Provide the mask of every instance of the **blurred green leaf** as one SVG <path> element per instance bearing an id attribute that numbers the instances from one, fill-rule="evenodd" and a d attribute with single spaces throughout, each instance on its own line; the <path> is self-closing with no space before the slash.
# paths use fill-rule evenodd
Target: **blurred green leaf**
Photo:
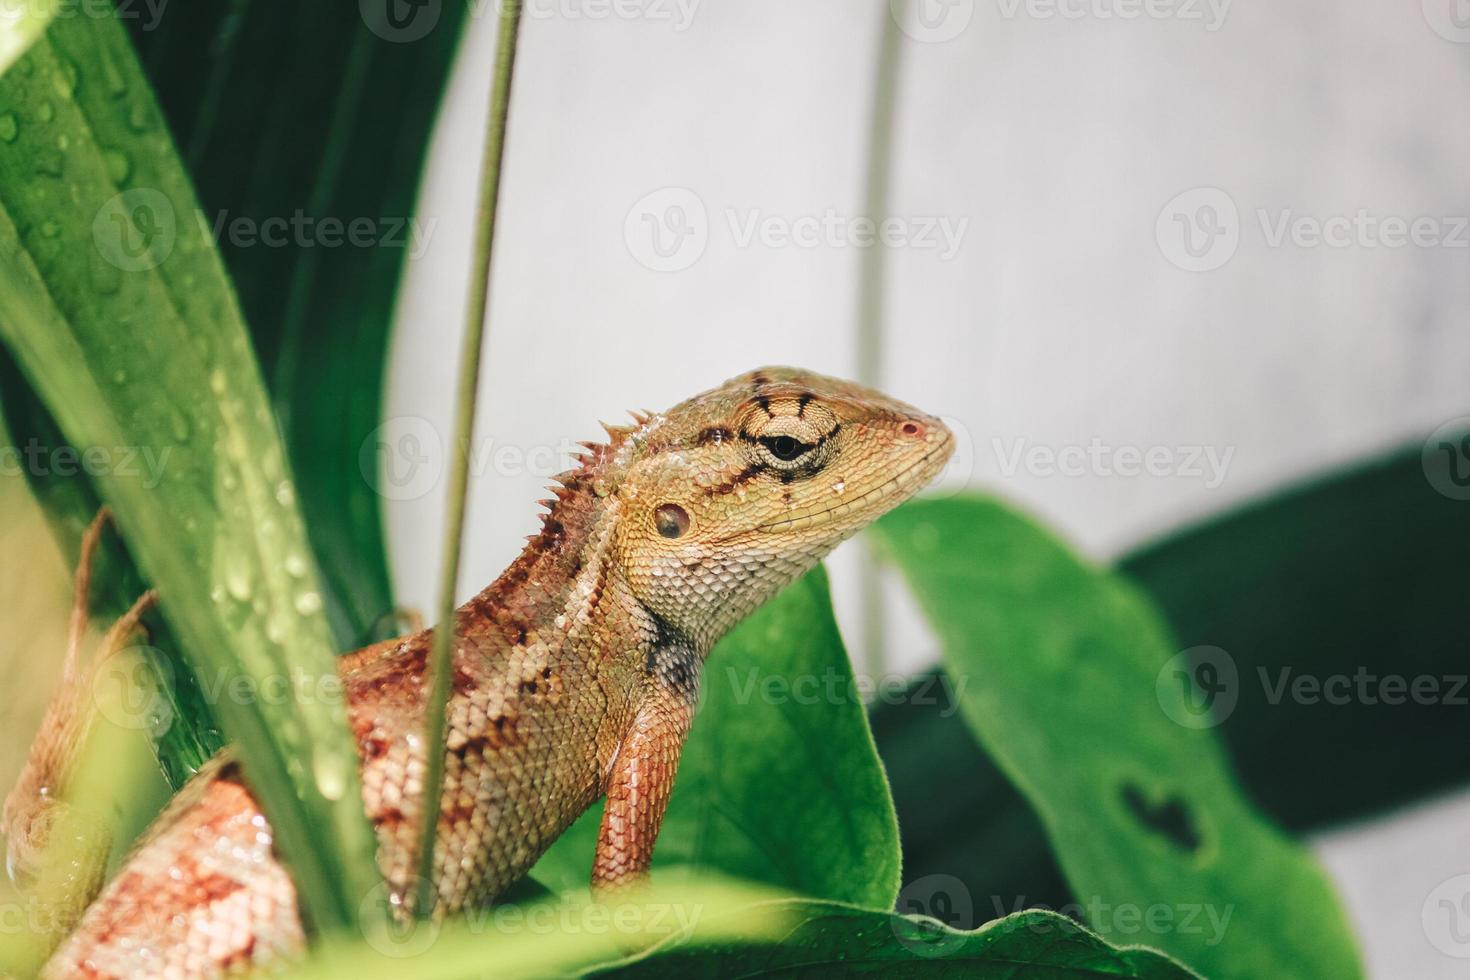
<path id="1" fill-rule="evenodd" d="M 346 976 L 356 980 L 460 980 L 467 977 L 493 976 L 499 980 L 571 976 L 591 967 L 623 959 L 633 950 L 679 948 L 691 943 L 704 946 L 720 942 L 771 940 L 789 928 L 794 915 L 771 891 L 740 883 L 702 880 L 674 888 L 664 887 L 622 895 L 612 904 L 597 904 L 583 891 L 470 911 L 442 920 L 409 920 L 355 942 L 328 942 L 315 951 L 310 962 L 286 974 L 292 980 L 335 980 Z"/>
<path id="2" fill-rule="evenodd" d="M 630 962 L 592 971 L 590 976 L 628 980 L 699 977 L 708 980 L 766 977 L 818 977 L 868 974 L 911 977 L 1045 978 L 1051 980 L 1115 977 L 1143 980 L 1185 980 L 1196 975 L 1158 951 L 1135 946 L 1116 949 L 1063 915 L 1041 911 L 1021 912 L 967 933 L 951 929 L 934 920 L 822 902 L 792 901 L 774 904 L 789 924 L 778 942 L 663 946 Z"/>
<path id="3" fill-rule="evenodd" d="M 801 894 L 889 909 L 897 893 L 900 861 L 897 829 L 888 788 L 831 608 L 825 570 L 818 568 L 750 617 L 714 648 L 703 672 L 700 707 L 683 755 L 668 812 L 654 853 L 655 875 L 680 867 L 720 873 L 781 887 Z M 532 874 L 558 889 L 581 886 L 589 878 L 601 806 L 587 813 L 539 862 Z"/>
<path id="4" fill-rule="evenodd" d="M 1154 937 L 1159 946 L 1211 977 L 1307 976 L 1338 979 L 1362 975 L 1353 942 L 1328 880 L 1306 852 L 1265 822 L 1240 796 L 1213 732 L 1187 724 L 1195 717 L 1168 669 L 1175 647 L 1147 600 L 1119 578 L 1084 565 L 1041 528 L 990 500 L 961 498 L 911 503 L 878 523 L 878 534 L 903 571 L 938 634 L 951 675 L 971 678 L 961 698 L 962 713 L 973 731 L 1037 811 L 1080 903 L 1103 937 L 1119 935 L 1119 915 L 1170 909 L 1174 926 Z M 1225 943 L 1210 943 L 1210 921 L 1226 922 Z"/>
<path id="5" fill-rule="evenodd" d="M 1264 809 L 1291 828 L 1308 829 L 1381 811 L 1470 781 L 1470 741 L 1464 737 L 1470 670 L 1464 652 L 1463 608 L 1470 584 L 1463 543 L 1470 540 L 1470 504 L 1439 494 L 1427 480 L 1418 449 L 1320 480 L 1181 532 L 1125 558 L 1120 567 L 1156 597 L 1183 649 L 1210 645 L 1227 653 L 1238 698 L 1219 728 L 1249 791 Z M 1290 692 L 1306 677 L 1305 698 Z"/>
<path id="6" fill-rule="evenodd" d="M 111 17 L 60 19 L 0 82 L 0 117 L 16 123 L 0 165 L 0 334 L 78 452 L 98 447 L 144 459 L 152 480 L 116 464 L 93 474 L 144 576 L 160 590 L 162 608 L 197 676 L 222 686 L 241 674 L 323 686 L 335 678 L 329 632 L 289 473 L 255 361 L 222 266 L 198 220 L 195 200 L 122 28 Z M 266 808 L 311 920 L 320 928 L 354 924 L 362 897 L 377 883 L 372 834 L 361 811 L 355 757 L 341 706 L 326 698 L 226 699 L 214 703 L 227 735 L 241 748 L 248 778 Z"/>

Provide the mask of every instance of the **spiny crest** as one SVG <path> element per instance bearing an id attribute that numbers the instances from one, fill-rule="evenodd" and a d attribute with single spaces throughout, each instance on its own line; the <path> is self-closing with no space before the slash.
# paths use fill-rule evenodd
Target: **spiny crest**
<path id="1" fill-rule="evenodd" d="M 600 422 L 608 437 L 606 442 L 582 441 L 577 443 L 586 451 L 573 455 L 574 467 L 551 477 L 554 482 L 546 488 L 555 496 L 539 502 L 548 509 L 542 516 L 542 526 L 539 534 L 529 536 L 529 540 L 535 541 L 551 532 L 560 533 L 574 516 L 582 514 L 586 508 L 579 506 L 579 502 L 588 501 L 595 495 L 597 482 L 605 477 L 609 464 L 621 449 L 641 431 L 653 418 L 651 413 L 629 412 L 637 425 L 623 425 Z"/>

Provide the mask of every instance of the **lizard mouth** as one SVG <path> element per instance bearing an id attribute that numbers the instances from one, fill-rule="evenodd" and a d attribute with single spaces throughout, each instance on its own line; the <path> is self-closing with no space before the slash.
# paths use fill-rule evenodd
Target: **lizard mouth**
<path id="1" fill-rule="evenodd" d="M 930 472 L 924 480 L 915 482 L 916 475 L 927 470 L 937 457 L 947 456 L 954 440 L 953 434 L 946 432 L 943 440 L 932 447 L 921 457 L 887 481 L 860 494 L 817 512 L 797 515 L 757 526 L 755 530 L 763 532 L 796 530 L 822 524 L 898 494 L 900 501 L 920 489 L 934 474 Z"/>

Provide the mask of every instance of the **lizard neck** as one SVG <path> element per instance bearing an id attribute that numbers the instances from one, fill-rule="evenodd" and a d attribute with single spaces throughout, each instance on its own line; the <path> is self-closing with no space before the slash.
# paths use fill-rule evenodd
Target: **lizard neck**
<path id="1" fill-rule="evenodd" d="M 633 430 L 613 428 L 610 444 L 589 444 L 577 468 L 559 475 L 540 528 L 517 559 L 493 583 L 459 609 L 460 630 L 492 624 L 512 647 L 524 643 L 532 632 L 542 641 L 578 652 L 585 661 L 615 655 L 646 656 L 661 645 L 680 640 L 634 596 L 621 569 L 615 545 L 619 506 L 616 495 L 608 492 L 620 452 Z"/>

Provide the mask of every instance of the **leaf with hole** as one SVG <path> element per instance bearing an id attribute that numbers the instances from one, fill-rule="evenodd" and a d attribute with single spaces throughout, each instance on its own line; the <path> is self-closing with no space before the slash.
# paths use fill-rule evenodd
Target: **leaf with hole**
<path id="1" fill-rule="evenodd" d="M 1470 564 L 1464 560 L 1463 542 L 1470 539 L 1470 505 L 1435 490 L 1419 447 L 1316 480 L 1178 532 L 1127 557 L 1118 566 L 1155 597 L 1184 649 L 1211 647 L 1225 654 L 1238 682 L 1233 708 L 1218 727 L 1254 800 L 1288 827 L 1305 830 L 1382 811 L 1470 781 L 1470 742 L 1463 738 L 1466 697 L 1462 602 L 1470 587 Z M 1290 692 L 1303 677 L 1329 686 L 1300 699 Z"/>
<path id="2" fill-rule="evenodd" d="M 1124 917 L 1169 914 L 1171 927 L 1152 938 L 1158 946 L 1210 977 L 1308 976 L 1337 979 L 1361 975 L 1362 969 L 1340 906 L 1325 876 L 1306 851 L 1275 829 L 1246 802 L 1234 781 L 1221 746 L 1209 728 L 1183 725 L 1190 695 L 1168 676 L 1175 647 L 1148 600 L 1116 575 L 1086 566 L 1037 525 L 991 500 L 964 498 L 910 503 L 879 522 L 877 531 L 940 637 L 949 674 L 967 680 L 961 696 L 962 713 L 973 732 L 1038 813 L 1083 912 L 1105 938 L 1121 936 Z"/>

